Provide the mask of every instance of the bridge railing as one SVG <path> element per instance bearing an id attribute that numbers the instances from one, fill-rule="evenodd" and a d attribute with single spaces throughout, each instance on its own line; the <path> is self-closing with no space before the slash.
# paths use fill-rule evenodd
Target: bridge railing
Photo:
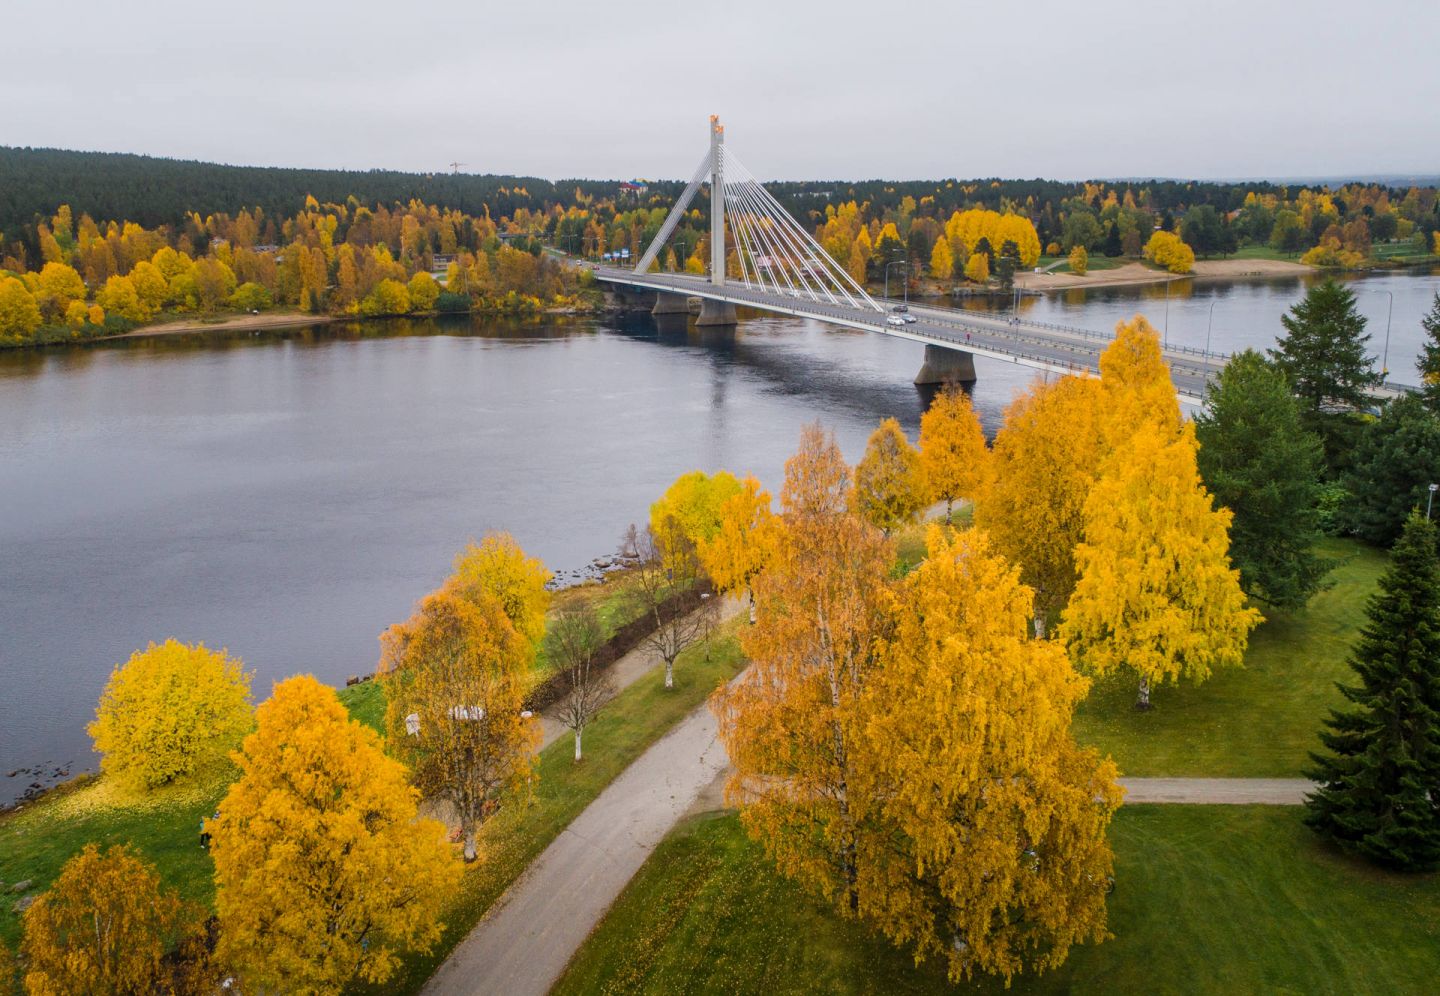
<path id="1" fill-rule="evenodd" d="M 1107 342 L 1114 340 L 1114 333 L 1106 333 L 1066 325 L 1027 319 L 1021 319 L 1019 324 L 1072 334 Z M 1178 345 L 1164 345 L 1164 351 L 1205 357 L 1227 363 L 1231 357 L 1229 353 L 1186 346 Z"/>

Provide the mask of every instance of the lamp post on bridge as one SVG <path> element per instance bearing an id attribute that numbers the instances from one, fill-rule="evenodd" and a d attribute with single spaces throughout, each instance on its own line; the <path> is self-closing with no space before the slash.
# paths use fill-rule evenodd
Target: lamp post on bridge
<path id="1" fill-rule="evenodd" d="M 1209 357 L 1211 341 L 1211 335 L 1213 328 L 1213 317 L 1214 307 L 1218 298 L 1213 298 L 1209 310 L 1209 317 L 1207 323 L 1207 334 L 1205 350 L 1205 362 L 1208 369 L 1209 364 Z"/>
<path id="2" fill-rule="evenodd" d="M 1386 293 L 1389 298 L 1385 336 L 1382 354 L 1382 384 L 1388 380 L 1388 347 L 1390 338 L 1391 322 L 1393 315 L 1393 302 L 1394 298 L 1393 291 L 1377 289 L 1364 289 L 1367 293 Z"/>
<path id="3" fill-rule="evenodd" d="M 894 261 L 886 264 L 885 271 L 885 287 L 884 296 L 888 301 L 888 281 L 890 269 L 897 266 L 904 268 L 906 273 L 904 291 L 904 302 L 908 307 L 908 258 L 904 260 Z"/>

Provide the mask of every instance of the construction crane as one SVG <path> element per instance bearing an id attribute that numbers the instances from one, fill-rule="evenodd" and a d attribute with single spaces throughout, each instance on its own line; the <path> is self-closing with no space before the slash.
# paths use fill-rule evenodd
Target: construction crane
<path id="1" fill-rule="evenodd" d="M 449 164 L 452 169 L 452 173 L 458 173 L 459 168 L 468 164 L 461 162 L 453 162 Z"/>

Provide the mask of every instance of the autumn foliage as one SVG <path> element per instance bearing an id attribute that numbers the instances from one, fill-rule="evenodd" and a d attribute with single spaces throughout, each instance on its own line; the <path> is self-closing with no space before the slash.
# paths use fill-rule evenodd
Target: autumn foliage
<path id="1" fill-rule="evenodd" d="M 711 702 L 736 773 L 727 781 L 727 798 L 742 808 L 742 822 L 786 875 L 925 956 L 946 958 L 952 980 L 980 971 L 1009 975 L 1059 965 L 1073 943 L 1105 937 L 1105 901 L 1112 861 L 1105 831 L 1119 796 L 1112 765 L 1075 746 L 1069 735 L 1070 714 L 1086 687 L 1059 645 L 1026 638 L 1033 595 L 979 534 L 931 528 L 929 559 L 901 583 L 891 581 L 894 546 L 847 503 L 848 469 L 832 439 L 812 425 L 788 465 L 771 554 L 753 582 L 759 613 L 741 642 L 753 666 L 743 680 L 717 691 Z"/>
<path id="2" fill-rule="evenodd" d="M 221 959 L 238 971 L 246 992 L 330 993 L 356 982 L 382 983 L 394 972 L 402 952 L 430 949 L 443 929 L 438 917 L 459 883 L 460 867 L 437 821 L 417 819 L 418 793 L 407 785 L 404 766 L 385 756 L 376 733 L 349 717 L 333 691 L 306 675 L 283 680 L 257 712 L 258 727 L 237 756 L 243 775 L 229 790 L 211 827 Z"/>
<path id="3" fill-rule="evenodd" d="M 195 932 L 198 915 L 184 906 L 173 891 L 163 890 L 155 870 L 126 846 L 114 846 L 102 854 L 96 844 L 90 844 L 66 863 L 56 881 L 24 914 L 25 989 L 35 996 L 67 996 L 78 993 L 141 993 L 170 991 L 162 962 L 169 945 Z"/>
<path id="4" fill-rule="evenodd" d="M 222 757 L 251 726 L 250 679 L 240 660 L 223 651 L 211 651 L 202 644 L 186 645 L 171 638 L 161 645 L 151 644 L 113 671 L 100 700 L 96 720 L 87 727 L 106 773 L 141 788 L 155 788 L 188 774 L 207 761 Z"/>

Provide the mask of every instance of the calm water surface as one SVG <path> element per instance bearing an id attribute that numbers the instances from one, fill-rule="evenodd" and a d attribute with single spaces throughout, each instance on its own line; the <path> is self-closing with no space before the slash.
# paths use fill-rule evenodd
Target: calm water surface
<path id="1" fill-rule="evenodd" d="M 378 634 L 443 577 L 457 548 L 490 529 L 506 529 L 557 572 L 577 571 L 614 548 L 623 530 L 677 474 L 695 467 L 753 473 L 775 488 L 803 424 L 817 418 L 833 429 L 852 461 L 879 418 L 893 414 L 913 437 L 928 396 L 910 385 L 924 350 L 917 344 L 790 319 L 748 319 L 735 333 L 635 318 L 529 324 L 400 322 L 270 333 L 207 334 L 111 342 L 80 348 L 0 354 L 0 804 L 61 771 L 93 765 L 83 730 L 110 669 L 149 641 L 171 636 L 229 648 L 255 670 L 257 698 L 284 675 L 308 671 L 331 683 L 374 669 Z M 1293 282 L 1171 287 L 1169 338 L 1202 347 L 1214 300 L 1213 349 L 1268 345 L 1303 286 Z M 1380 354 L 1389 291 L 1395 295 L 1389 355 L 1393 379 L 1412 382 L 1422 315 L 1440 282 L 1430 274 L 1369 277 L 1357 285 Z M 1026 315 L 1100 330 L 1140 310 L 1164 324 L 1164 291 L 1134 289 L 1024 300 Z M 976 404 L 990 427 L 1033 372 L 977 359 Z"/>

